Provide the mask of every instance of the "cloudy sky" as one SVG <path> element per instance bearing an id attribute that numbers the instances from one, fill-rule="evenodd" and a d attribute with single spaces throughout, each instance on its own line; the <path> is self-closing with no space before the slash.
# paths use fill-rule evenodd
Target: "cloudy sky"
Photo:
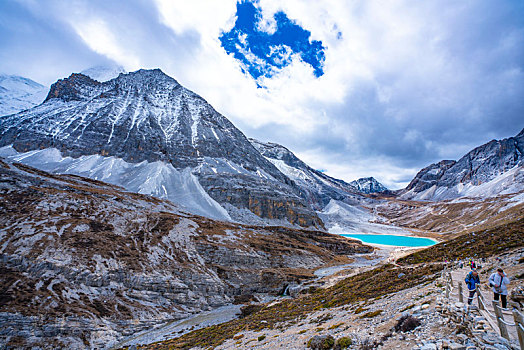
<path id="1" fill-rule="evenodd" d="M 141 68 L 159 68 L 202 96 L 250 137 L 283 144 L 312 166 L 332 176 L 349 181 L 364 176 L 374 176 L 388 187 L 396 189 L 405 186 L 419 169 L 441 159 L 457 159 L 474 147 L 493 139 L 514 136 L 524 127 L 524 2 L 520 0 L 408 1 L 261 0 L 252 2 L 231 0 L 130 0 L 124 1 L 90 0 L 53 1 L 49 0 L 1 0 L 0 5 L 0 72 L 25 76 L 48 86 L 56 80 L 95 65 L 119 64 L 129 71 Z"/>

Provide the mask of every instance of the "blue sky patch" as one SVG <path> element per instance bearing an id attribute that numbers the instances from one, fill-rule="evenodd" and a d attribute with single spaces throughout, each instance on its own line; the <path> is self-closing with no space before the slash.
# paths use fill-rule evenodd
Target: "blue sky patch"
<path id="1" fill-rule="evenodd" d="M 220 40 L 222 46 L 228 54 L 232 54 L 241 64 L 243 72 L 248 73 L 256 80 L 261 77 L 271 77 L 280 70 L 291 63 L 294 55 L 299 55 L 302 61 L 312 66 L 316 77 L 324 75 L 323 67 L 325 56 L 325 48 L 319 40 L 310 41 L 311 32 L 303 28 L 288 18 L 286 14 L 281 11 L 276 13 L 273 18 L 273 28 L 269 29 L 263 21 L 262 14 L 257 1 L 242 0 L 237 3 L 237 17 L 234 27 L 228 32 L 221 33 Z"/>

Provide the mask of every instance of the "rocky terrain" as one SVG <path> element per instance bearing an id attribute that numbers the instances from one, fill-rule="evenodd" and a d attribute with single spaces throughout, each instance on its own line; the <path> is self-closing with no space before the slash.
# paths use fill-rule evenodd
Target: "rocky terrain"
<path id="1" fill-rule="evenodd" d="M 497 335 L 486 319 L 473 309 L 468 311 L 464 305 L 445 297 L 444 282 L 441 273 L 446 261 L 474 256 L 486 258 L 481 269 L 481 280 L 485 281 L 498 266 L 503 266 L 511 279 L 510 290 L 524 287 L 522 271 L 524 267 L 524 243 L 521 238 L 524 231 L 524 219 L 520 219 L 489 230 L 476 231 L 416 252 L 397 260 L 397 264 L 384 264 L 370 267 L 357 273 L 353 270 L 341 271 L 325 280 L 326 287 L 307 290 L 293 298 L 261 305 L 243 318 L 192 332 L 175 339 L 136 348 L 141 349 L 201 349 L 209 347 L 219 349 L 345 349 L 414 349 L 418 350 L 441 349 L 517 349 L 518 343 L 514 337 L 511 343 Z M 461 270 L 455 278 L 462 279 Z M 479 244 L 471 245 L 473 239 Z"/>
<path id="2" fill-rule="evenodd" d="M 317 231 L 275 227 L 248 226 L 216 221 L 184 212 L 170 202 L 144 195 L 127 192 L 122 188 L 86 178 L 70 175 L 55 175 L 17 163 L 0 161 L 0 267 L 2 271 L 0 282 L 0 344 L 9 348 L 24 348 L 29 347 L 81 349 L 86 348 L 107 348 L 125 336 L 166 321 L 179 319 L 233 302 L 237 298 L 247 298 L 254 293 L 278 293 L 288 284 L 314 277 L 311 270 L 321 266 L 348 263 L 348 255 L 372 250 L 355 241 Z"/>

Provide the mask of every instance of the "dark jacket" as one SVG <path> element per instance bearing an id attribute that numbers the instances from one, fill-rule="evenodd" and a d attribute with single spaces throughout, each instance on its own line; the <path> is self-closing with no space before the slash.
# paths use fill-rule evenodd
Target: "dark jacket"
<path id="1" fill-rule="evenodd" d="M 473 272 L 469 272 L 466 277 L 465 280 L 469 290 L 475 290 L 478 284 L 480 284 L 480 280 L 478 274 L 475 276 L 474 277 Z"/>

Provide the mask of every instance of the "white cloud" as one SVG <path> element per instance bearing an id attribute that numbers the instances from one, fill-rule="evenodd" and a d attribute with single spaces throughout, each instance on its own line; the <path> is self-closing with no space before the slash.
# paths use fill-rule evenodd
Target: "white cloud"
<path id="1" fill-rule="evenodd" d="M 118 39 L 105 21 L 99 18 L 89 19 L 85 19 L 81 21 L 77 21 L 76 18 L 70 21 L 70 24 L 84 41 L 88 45 L 95 51 L 123 65 L 129 72 L 141 68 L 140 58 L 136 56 L 133 52 L 122 46 Z"/>
<path id="2" fill-rule="evenodd" d="M 73 2 L 50 1 L 45 4 L 29 1 L 23 2 L 34 14 L 58 26 L 66 24 L 94 51 L 131 69 L 159 67 L 189 88 L 201 95 L 249 136 L 284 144 L 314 166 L 349 181 L 359 176 L 373 175 L 387 185 L 397 187 L 424 165 L 442 158 L 458 158 L 472 145 L 478 145 L 490 138 L 510 136 L 521 129 L 524 87 L 524 25 L 518 15 L 519 5 L 481 0 L 464 2 L 430 0 L 421 2 L 406 1 L 259 0 L 263 19 L 258 26 L 269 33 L 277 28 L 272 16 L 280 10 L 311 33 L 311 40 L 320 40 L 326 48 L 324 75 L 316 79 L 311 67 L 294 54 L 290 56 L 292 63 L 270 78 L 263 78 L 264 89 L 259 89 L 251 77 L 243 73 L 239 63 L 220 46 L 219 33 L 232 29 L 236 18 L 236 0 L 199 0 L 191 1 L 155 0 L 154 5 L 131 1 L 120 7 L 100 0 Z"/>

